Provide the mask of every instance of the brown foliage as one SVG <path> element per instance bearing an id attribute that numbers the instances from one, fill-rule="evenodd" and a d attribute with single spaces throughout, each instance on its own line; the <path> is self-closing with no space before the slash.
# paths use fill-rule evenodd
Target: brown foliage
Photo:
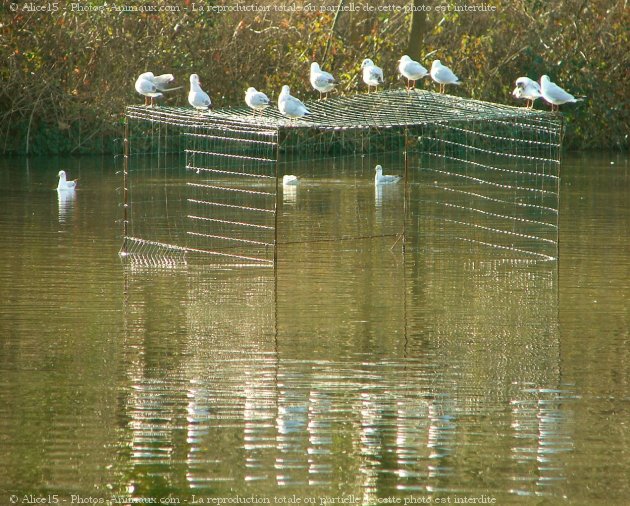
<path id="1" fill-rule="evenodd" d="M 358 65 L 367 56 L 384 68 L 387 86 L 402 86 L 396 75 L 397 60 L 410 47 L 420 47 L 420 54 L 411 55 L 428 67 L 435 57 L 452 67 L 465 84 L 449 92 L 490 101 L 516 104 L 510 94 L 516 77 L 526 75 L 535 79 L 545 73 L 576 96 L 588 96 L 585 102 L 564 107 L 568 127 L 567 146 L 574 148 L 627 148 L 630 127 L 627 90 L 630 16 L 623 0 L 547 2 L 528 0 L 484 2 L 495 12 L 456 12 L 459 2 L 428 2 L 421 43 L 407 40 L 411 17 L 408 7 L 419 2 L 397 0 L 361 3 L 335 0 L 315 4 L 268 2 L 240 3 L 269 10 L 208 12 L 213 3 L 198 2 L 206 11 L 192 11 L 192 1 L 179 2 L 179 12 L 76 11 L 61 1 L 57 12 L 32 12 L 0 7 L 0 93 L 0 151 L 6 153 L 94 152 L 114 150 L 111 140 L 120 135 L 125 104 L 142 102 L 133 87 L 136 76 L 143 71 L 175 73 L 178 84 L 187 88 L 189 73 L 198 72 L 216 107 L 241 104 L 246 87 L 255 86 L 275 98 L 283 84 L 290 84 L 297 95 L 315 97 L 308 84 L 309 62 L 316 60 L 340 80 L 339 93 L 354 93 L 363 89 Z M 169 94 L 164 103 L 186 106 L 186 89 Z M 390 8 L 388 12 L 365 12 L 365 6 Z M 360 10 L 335 12 L 336 6 Z M 236 4 L 226 2 L 217 6 L 233 9 Z M 451 6 L 451 11 L 438 12 L 438 6 Z M 174 3 L 156 0 L 155 5 L 168 6 Z M 428 79 L 421 85 L 432 88 Z"/>

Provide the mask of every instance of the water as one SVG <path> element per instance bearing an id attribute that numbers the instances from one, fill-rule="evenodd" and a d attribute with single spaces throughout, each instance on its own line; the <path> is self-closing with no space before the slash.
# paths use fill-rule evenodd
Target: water
<path id="1" fill-rule="evenodd" d="M 411 244 L 404 252 L 395 237 L 281 245 L 277 268 L 209 268 L 198 262 L 155 261 L 129 266 L 117 257 L 121 244 L 120 177 L 109 159 L 5 159 L 0 166 L 1 236 L 0 297 L 0 504 L 48 501 L 108 500 L 124 504 L 166 497 L 170 503 L 210 503 L 213 498 L 276 504 L 344 503 L 349 504 L 462 502 L 473 497 L 488 504 L 626 503 L 630 490 L 628 362 L 630 263 L 629 161 L 614 155 L 565 158 L 562 168 L 559 261 L 514 261 L 453 246 L 438 249 Z M 337 210 L 325 187 L 282 203 L 293 236 L 299 237 L 314 215 L 322 224 L 334 221 Z M 55 175 L 61 168 L 80 180 L 75 198 L 58 198 Z M 365 210 L 376 204 L 373 190 L 353 185 Z M 383 208 L 380 217 L 389 224 L 393 215 Z"/>

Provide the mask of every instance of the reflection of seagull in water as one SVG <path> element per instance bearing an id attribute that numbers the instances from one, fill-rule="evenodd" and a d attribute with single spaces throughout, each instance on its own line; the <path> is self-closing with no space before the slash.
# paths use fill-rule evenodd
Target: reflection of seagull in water
<path id="1" fill-rule="evenodd" d="M 374 182 L 375 180 L 375 185 L 394 184 L 398 182 L 401 178 L 401 176 L 389 175 L 383 175 L 383 169 L 381 165 L 377 165 L 375 168 L 376 172 Z"/>
<path id="2" fill-rule="evenodd" d="M 58 218 L 60 223 L 66 222 L 69 215 L 73 209 L 76 193 L 73 188 L 71 189 L 61 190 L 57 190 L 58 200 Z"/>
<path id="3" fill-rule="evenodd" d="M 61 170 L 58 174 L 59 180 L 57 188 L 58 191 L 72 191 L 76 188 L 77 180 L 67 180 L 65 171 Z"/>

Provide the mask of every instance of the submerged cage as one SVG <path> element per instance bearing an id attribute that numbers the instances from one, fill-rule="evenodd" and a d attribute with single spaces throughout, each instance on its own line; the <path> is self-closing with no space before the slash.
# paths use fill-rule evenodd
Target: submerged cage
<path id="1" fill-rule="evenodd" d="M 557 258 L 559 177 L 562 117 L 558 114 L 467 99 L 420 90 L 390 90 L 379 93 L 337 97 L 306 103 L 312 114 L 301 120 L 287 120 L 273 106 L 258 115 L 245 108 L 229 108 L 202 113 L 186 108 L 130 106 L 126 112 L 124 187 L 124 235 L 122 254 L 184 254 L 196 252 L 239 264 L 274 265 L 278 244 L 381 236 L 436 250 L 449 247 L 454 242 L 530 260 Z M 403 177 L 400 183 L 383 188 L 374 184 L 374 167 L 378 164 Z M 293 227 L 291 221 L 311 218 L 321 208 L 327 210 L 308 227 Z M 282 186 L 283 175 L 297 175 L 298 186 Z"/>

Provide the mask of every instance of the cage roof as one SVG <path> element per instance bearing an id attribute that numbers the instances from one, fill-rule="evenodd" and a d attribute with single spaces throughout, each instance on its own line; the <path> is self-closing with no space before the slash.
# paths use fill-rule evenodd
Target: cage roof
<path id="1" fill-rule="evenodd" d="M 127 106 L 127 116 L 131 118 L 170 123 L 185 126 L 197 126 L 222 124 L 260 130 L 277 130 L 287 128 L 350 129 L 385 128 L 467 121 L 522 119 L 528 122 L 553 129 L 559 128 L 563 117 L 557 113 L 493 103 L 415 89 L 408 92 L 404 89 L 392 89 L 374 93 L 362 93 L 344 96 L 335 96 L 322 100 L 308 100 L 304 102 L 312 114 L 298 120 L 291 120 L 281 115 L 275 103 L 263 111 L 255 114 L 247 107 L 230 107 L 201 112 L 188 107 L 165 107 Z"/>

